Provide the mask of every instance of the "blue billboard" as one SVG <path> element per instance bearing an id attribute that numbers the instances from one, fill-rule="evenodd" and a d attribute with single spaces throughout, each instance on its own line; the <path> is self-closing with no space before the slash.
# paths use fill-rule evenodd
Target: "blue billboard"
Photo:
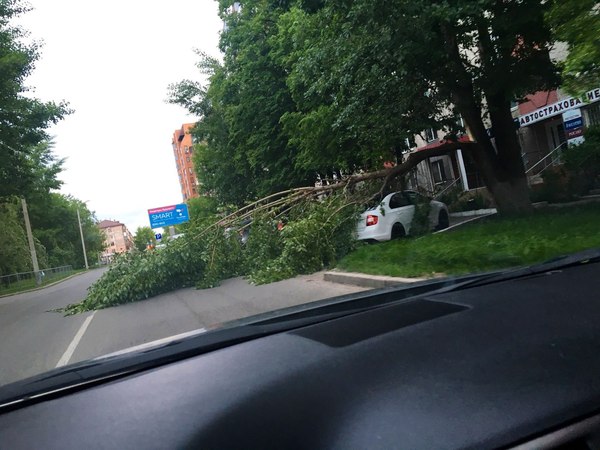
<path id="1" fill-rule="evenodd" d="M 173 205 L 150 209 L 148 211 L 151 229 L 173 225 L 175 225 L 189 221 L 189 216 L 188 209 L 186 204 L 176 204 L 178 205 Z"/>

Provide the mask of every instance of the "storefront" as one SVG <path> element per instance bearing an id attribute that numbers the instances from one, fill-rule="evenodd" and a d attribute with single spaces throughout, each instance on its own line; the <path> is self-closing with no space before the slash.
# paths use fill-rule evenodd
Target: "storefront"
<path id="1" fill-rule="evenodd" d="M 600 124 L 600 87 L 586 93 L 583 99 L 567 96 L 560 91 L 539 92 L 534 95 L 528 97 L 528 101 L 518 105 L 518 110 L 519 138 L 523 152 L 523 157 L 526 169 L 531 169 L 541 161 L 545 159 L 549 162 L 555 158 L 547 155 L 558 155 L 560 150 L 564 149 L 566 144 L 581 142 L 583 131 L 587 126 Z"/>

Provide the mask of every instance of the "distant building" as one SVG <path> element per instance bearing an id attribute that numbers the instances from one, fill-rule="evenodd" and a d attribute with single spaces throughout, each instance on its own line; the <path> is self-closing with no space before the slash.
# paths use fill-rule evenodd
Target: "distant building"
<path id="1" fill-rule="evenodd" d="M 193 140 L 189 130 L 196 124 L 192 123 L 183 124 L 181 128 L 174 131 L 172 140 L 172 144 L 183 200 L 184 202 L 191 198 L 198 197 L 198 182 L 194 168 L 192 156 L 193 152 Z"/>
<path id="2" fill-rule="evenodd" d="M 104 236 L 105 245 L 105 249 L 101 255 L 100 255 L 102 263 L 109 263 L 113 259 L 115 254 L 132 251 L 133 247 L 133 237 L 125 225 L 117 221 L 109 220 L 104 220 L 97 224 Z"/>

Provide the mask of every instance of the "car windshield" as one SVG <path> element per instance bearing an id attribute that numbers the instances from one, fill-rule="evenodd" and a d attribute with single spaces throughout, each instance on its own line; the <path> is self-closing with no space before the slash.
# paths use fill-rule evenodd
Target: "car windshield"
<path id="1" fill-rule="evenodd" d="M 322 0 L 173 0 L 169 2 L 42 0 L 0 0 L 0 386 L 150 342 L 212 331 L 237 320 L 385 286 L 397 286 L 531 265 L 600 246 L 600 51 L 596 42 L 600 21 L 597 2 L 574 0 L 389 2 Z"/>

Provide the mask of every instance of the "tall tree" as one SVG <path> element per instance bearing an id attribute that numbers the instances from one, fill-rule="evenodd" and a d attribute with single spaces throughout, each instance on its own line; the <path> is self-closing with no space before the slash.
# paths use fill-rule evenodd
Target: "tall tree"
<path id="1" fill-rule="evenodd" d="M 148 244 L 152 245 L 156 245 L 156 240 L 154 232 L 150 227 L 147 227 L 138 227 L 136 230 L 135 235 L 133 240 L 135 248 L 139 251 L 144 251 L 147 247 Z"/>
<path id="2" fill-rule="evenodd" d="M 554 39 L 544 18 L 551 4 L 543 0 L 504 1 L 500 0 L 425 0 L 418 2 L 402 0 L 249 0 L 241 2 L 241 11 L 232 12 L 233 0 L 220 0 L 221 14 L 228 28 L 220 40 L 224 56 L 223 64 L 214 63 L 209 88 L 183 84 L 173 97 L 183 105 L 185 94 L 191 92 L 200 99 L 193 104 L 201 118 L 196 131 L 205 144 L 198 148 L 199 175 L 224 200 L 223 191 L 234 192 L 240 198 L 263 194 L 308 180 L 313 172 L 338 168 L 352 171 L 378 169 L 385 162 L 399 158 L 408 138 L 429 127 L 445 129 L 453 137 L 459 129 L 456 120 L 459 114 L 476 142 L 468 151 L 502 213 L 531 212 L 529 190 L 511 111 L 511 102 L 539 90 L 553 88 L 559 83 L 558 71 L 548 55 Z"/>
<path id="3" fill-rule="evenodd" d="M 561 62 L 563 81 L 563 86 L 573 94 L 580 94 L 588 90 L 594 89 L 600 86 L 600 2 L 596 0 L 554 0 L 547 16 L 558 40 L 568 43 L 568 54 L 565 60 Z"/>
<path id="4" fill-rule="evenodd" d="M 273 39 L 278 34 L 277 21 L 284 9 L 270 5 L 267 0 L 248 0 L 238 12 L 228 12 L 228 5 L 223 1 L 221 5 L 221 14 L 227 25 L 226 31 L 222 33 L 220 45 L 224 55 L 223 64 L 201 54 L 200 69 L 211 75 L 209 88 L 187 81 L 171 87 L 171 101 L 185 106 L 202 118 L 192 133 L 204 144 L 197 147 L 197 171 L 205 189 L 225 203 L 241 204 L 248 199 L 292 186 L 298 186 L 308 182 L 315 176 L 308 171 L 295 167 L 294 162 L 297 150 L 287 135 L 280 120 L 285 113 L 295 108 L 286 81 L 286 72 L 273 50 Z M 190 98 L 198 99 L 190 105 Z"/>
<path id="5" fill-rule="evenodd" d="M 25 44 L 22 39 L 27 35 L 26 31 L 11 23 L 17 16 L 29 10 L 20 0 L 0 0 L 0 197 L 16 194 L 21 195 L 28 193 L 36 182 L 36 172 L 30 160 L 36 156 L 31 154 L 38 144 L 48 139 L 47 128 L 61 119 L 70 112 L 66 103 L 43 102 L 27 94 L 29 90 L 25 83 L 27 77 L 33 70 L 35 61 L 39 58 L 39 47 L 37 43 Z"/>
<path id="6" fill-rule="evenodd" d="M 529 191 L 511 112 L 511 101 L 541 89 L 550 88 L 558 83 L 557 70 L 548 56 L 553 37 L 543 18 L 549 4 L 541 0 L 524 0 L 519 2 L 492 0 L 456 0 L 445 2 L 426 0 L 420 2 L 372 0 L 327 0 L 311 14 L 311 29 L 321 30 L 317 39 L 308 41 L 301 57 L 293 66 L 290 77 L 294 84 L 295 98 L 303 99 L 303 114 L 297 122 L 308 121 L 314 127 L 321 123 L 326 128 L 318 132 L 324 137 L 331 128 L 340 143 L 355 137 L 366 148 L 370 147 L 381 154 L 395 144 L 384 137 L 390 135 L 385 129 L 391 124 L 412 132 L 436 120 L 447 127 L 453 112 L 459 113 L 478 145 L 470 153 L 502 213 L 530 212 Z M 310 120 L 324 108 L 318 98 L 328 99 L 325 119 Z M 311 154 L 319 152 L 319 142 L 315 139 Z M 489 127 L 493 130 L 493 138 L 488 133 Z"/>
<path id="7" fill-rule="evenodd" d="M 92 262 L 97 260 L 98 254 L 104 247 L 104 239 L 97 225 L 97 221 L 93 212 L 89 210 L 85 203 L 71 196 L 51 192 L 44 196 L 35 196 L 29 203 L 29 213 L 34 236 L 38 239 L 45 248 L 50 266 L 72 265 L 74 267 L 84 267 L 84 260 L 77 214 L 79 209 L 88 261 Z"/>

